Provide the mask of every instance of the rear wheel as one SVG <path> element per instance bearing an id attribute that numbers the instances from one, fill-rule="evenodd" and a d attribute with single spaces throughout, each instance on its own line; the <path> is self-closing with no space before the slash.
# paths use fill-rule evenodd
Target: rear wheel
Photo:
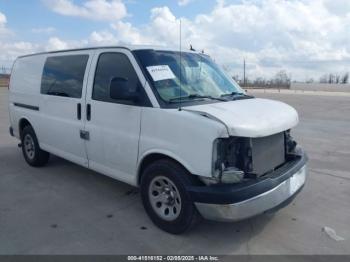
<path id="1" fill-rule="evenodd" d="M 30 166 L 39 167 L 46 165 L 49 159 L 49 153 L 45 151 L 41 150 L 37 138 L 33 129 L 31 126 L 25 126 L 21 133 L 22 151 L 24 157 L 26 161 Z"/>
<path id="2" fill-rule="evenodd" d="M 141 194 L 144 207 L 149 216 L 155 225 L 167 232 L 174 234 L 180 234 L 188 230 L 195 225 L 199 218 L 199 215 L 185 187 L 196 183 L 192 176 L 182 167 L 176 163 L 170 160 L 164 159 L 156 162 L 147 167 L 143 173 L 141 183 Z"/>

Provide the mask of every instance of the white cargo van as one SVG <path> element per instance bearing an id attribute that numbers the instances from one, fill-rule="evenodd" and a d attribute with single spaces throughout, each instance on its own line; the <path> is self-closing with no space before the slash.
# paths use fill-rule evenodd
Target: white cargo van
<path id="1" fill-rule="evenodd" d="M 20 57 L 15 61 L 10 82 L 9 110 L 11 124 L 9 133 L 20 140 L 24 157 L 30 166 L 39 167 L 48 163 L 50 153 L 103 174 L 140 188 L 143 204 L 152 221 L 162 229 L 171 233 L 183 233 L 200 217 L 222 221 L 235 221 L 245 219 L 285 205 L 301 190 L 305 182 L 307 157 L 292 138 L 290 130 L 298 124 L 298 114 L 293 108 L 283 103 L 249 96 L 206 55 L 192 51 L 180 52 L 163 48 L 121 47 L 99 47 L 37 54 Z"/>

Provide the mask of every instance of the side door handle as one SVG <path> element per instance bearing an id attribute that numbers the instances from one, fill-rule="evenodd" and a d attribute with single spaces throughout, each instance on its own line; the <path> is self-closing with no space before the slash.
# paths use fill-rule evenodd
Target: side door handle
<path id="1" fill-rule="evenodd" d="M 88 131 L 80 130 L 80 137 L 81 139 L 89 141 L 90 139 L 90 133 Z"/>
<path id="2" fill-rule="evenodd" d="M 77 106 L 77 119 L 80 120 L 81 120 L 81 103 L 78 103 Z"/>
<path id="3" fill-rule="evenodd" d="M 91 104 L 87 104 L 86 111 L 86 115 L 87 121 L 91 121 Z"/>

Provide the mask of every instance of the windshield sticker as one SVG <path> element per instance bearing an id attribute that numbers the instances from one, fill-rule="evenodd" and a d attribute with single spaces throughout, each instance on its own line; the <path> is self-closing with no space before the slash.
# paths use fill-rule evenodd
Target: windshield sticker
<path id="1" fill-rule="evenodd" d="M 155 82 L 165 80 L 171 79 L 175 79 L 176 77 L 171 69 L 168 65 L 160 65 L 156 66 L 151 66 L 147 67 L 147 69 L 150 74 Z"/>

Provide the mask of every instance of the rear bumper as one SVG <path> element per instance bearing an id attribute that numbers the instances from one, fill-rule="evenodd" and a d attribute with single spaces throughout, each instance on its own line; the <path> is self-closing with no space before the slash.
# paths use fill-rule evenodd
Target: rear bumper
<path id="1" fill-rule="evenodd" d="M 238 185 L 219 185 L 199 188 L 192 188 L 192 197 L 199 212 L 204 218 L 219 221 L 238 221 L 261 214 L 272 209 L 276 209 L 289 203 L 301 190 L 305 183 L 307 175 L 307 166 L 306 168 L 307 157 L 303 152 L 298 159 L 276 171 L 270 176 L 254 183 Z"/>

